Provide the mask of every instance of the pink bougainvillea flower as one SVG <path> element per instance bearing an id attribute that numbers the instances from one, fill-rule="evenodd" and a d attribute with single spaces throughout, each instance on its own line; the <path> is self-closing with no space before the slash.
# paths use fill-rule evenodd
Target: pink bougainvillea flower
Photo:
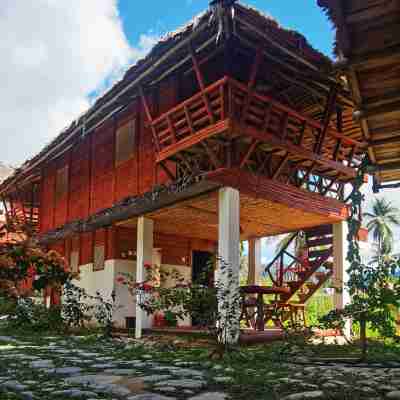
<path id="1" fill-rule="evenodd" d="M 153 288 L 153 286 L 146 283 L 145 282 L 142 286 L 142 289 L 145 291 L 151 291 Z"/>
<path id="2" fill-rule="evenodd" d="M 124 277 L 120 276 L 115 280 L 119 283 L 124 283 L 125 281 Z"/>
<path id="3" fill-rule="evenodd" d="M 34 277 L 37 274 L 37 270 L 35 266 L 30 266 L 27 271 L 27 276 L 30 278 Z"/>
<path id="4" fill-rule="evenodd" d="M 149 269 L 153 266 L 149 263 L 147 262 L 145 263 L 144 264 L 144 268 Z"/>

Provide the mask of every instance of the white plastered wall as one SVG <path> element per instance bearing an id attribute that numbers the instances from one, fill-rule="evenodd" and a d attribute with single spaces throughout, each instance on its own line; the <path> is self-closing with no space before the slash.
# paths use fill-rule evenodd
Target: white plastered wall
<path id="1" fill-rule="evenodd" d="M 114 323 L 116 327 L 126 328 L 126 317 L 136 317 L 136 299 L 129 291 L 127 286 L 116 282 L 116 279 L 122 274 L 130 274 L 135 282 L 136 276 L 136 261 L 117 259 L 119 260 L 106 260 L 104 269 L 99 271 L 93 271 L 93 264 L 89 264 L 80 266 L 80 280 L 74 282 L 76 285 L 84 289 L 90 296 L 95 296 L 96 292 L 100 292 L 103 297 L 109 301 L 112 291 L 115 290 L 116 298 L 116 310 L 114 313 Z M 181 266 L 162 264 L 161 268 L 166 271 L 170 271 L 177 270 L 185 279 L 185 283 L 191 282 L 192 274 L 192 268 L 188 266 Z M 154 265 L 159 265 L 160 261 L 160 254 L 157 248 L 154 250 L 153 261 Z M 178 321 L 179 326 L 187 326 L 192 324 L 190 318 L 186 318 Z M 167 287 L 171 285 L 171 282 L 166 281 L 163 286 Z"/>
<path id="2" fill-rule="evenodd" d="M 124 285 L 116 283 L 116 279 L 120 273 L 129 273 L 135 279 L 136 267 L 135 261 L 121 260 L 107 260 L 103 270 L 97 271 L 93 271 L 93 264 L 89 264 L 80 266 L 80 280 L 76 281 L 76 285 L 84 289 L 88 295 L 95 296 L 98 291 L 105 299 L 110 300 L 113 289 L 116 293 L 116 310 L 114 313 L 114 322 L 116 327 L 125 327 L 125 317 L 135 317 L 135 298 L 128 292 L 128 288 Z"/>

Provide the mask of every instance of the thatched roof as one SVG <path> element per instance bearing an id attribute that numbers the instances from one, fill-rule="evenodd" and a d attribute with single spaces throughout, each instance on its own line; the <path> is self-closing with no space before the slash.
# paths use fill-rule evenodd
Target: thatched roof
<path id="1" fill-rule="evenodd" d="M 38 169 L 43 163 L 58 153 L 59 147 L 63 147 L 74 136 L 78 137 L 82 135 L 82 129 L 92 120 L 99 121 L 98 116 L 104 117 L 119 105 L 125 104 L 132 99 L 132 91 L 140 85 L 144 86 L 149 85 L 164 67 L 167 62 L 171 64 L 171 59 L 167 59 L 168 55 L 183 42 L 192 38 L 198 31 L 210 36 L 218 30 L 218 22 L 215 18 L 210 25 L 211 10 L 207 10 L 194 18 L 187 24 L 173 32 L 169 33 L 160 39 L 147 56 L 128 68 L 121 80 L 114 84 L 108 91 L 101 95 L 87 111 L 74 121 L 60 133 L 34 157 L 28 160 L 8 179 L 0 185 L 0 191 L 5 189 L 9 183 L 24 177 L 24 179 Z M 295 31 L 283 28 L 279 23 L 270 16 L 262 13 L 251 7 L 239 4 L 234 4 L 234 13 L 244 15 L 253 21 L 266 34 L 293 53 L 298 55 L 314 65 L 321 71 L 328 71 L 332 69 L 331 60 L 312 46 L 303 35 Z"/>

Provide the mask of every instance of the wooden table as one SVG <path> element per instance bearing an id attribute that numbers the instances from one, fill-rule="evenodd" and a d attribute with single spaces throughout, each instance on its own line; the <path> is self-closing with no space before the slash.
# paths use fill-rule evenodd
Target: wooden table
<path id="1" fill-rule="evenodd" d="M 290 293 L 290 289 L 285 287 L 263 286 L 251 285 L 249 286 L 242 286 L 240 289 L 242 296 L 243 300 L 242 307 L 242 316 L 244 315 L 247 321 L 249 315 L 247 311 L 248 308 L 256 309 L 256 319 L 253 326 L 256 330 L 263 331 L 265 330 L 265 325 L 266 321 L 264 295 L 275 295 L 286 294 Z M 247 294 L 251 299 L 246 299 Z"/>

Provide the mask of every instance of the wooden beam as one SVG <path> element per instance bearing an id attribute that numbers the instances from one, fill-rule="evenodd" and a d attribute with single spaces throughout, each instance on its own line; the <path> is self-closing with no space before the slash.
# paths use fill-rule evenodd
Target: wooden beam
<path id="1" fill-rule="evenodd" d="M 186 137 L 178 142 L 176 145 L 168 146 L 165 150 L 161 150 L 156 159 L 156 162 L 159 162 L 168 158 L 175 154 L 192 146 L 199 143 L 204 140 L 218 134 L 225 132 L 229 130 L 232 124 L 230 120 L 227 119 L 205 128 L 197 132 L 193 135 Z"/>
<path id="2" fill-rule="evenodd" d="M 327 198 L 317 194 L 282 183 L 272 179 L 257 175 L 238 169 L 221 169 L 207 174 L 206 179 L 220 184 L 238 189 L 243 194 L 259 199 L 263 199 L 282 204 L 295 209 L 297 208 L 309 213 L 320 214 L 333 221 L 341 221 L 347 218 L 348 212 L 345 204 L 335 199 Z"/>
<path id="3" fill-rule="evenodd" d="M 281 173 L 283 169 L 286 165 L 290 158 L 290 154 L 288 153 L 286 153 L 286 154 L 282 159 L 274 173 L 273 172 L 272 179 L 277 179 L 280 174 Z"/>
<path id="4" fill-rule="evenodd" d="M 286 112 L 292 117 L 296 119 L 300 122 L 306 122 L 308 126 L 312 127 L 316 129 L 322 129 L 323 125 L 319 122 L 277 101 L 270 96 L 266 95 L 262 95 L 253 90 L 250 89 L 245 85 L 229 77 L 229 82 L 234 85 L 238 87 L 245 92 L 249 92 L 250 90 L 252 96 L 257 99 L 270 105 L 275 108 L 281 112 Z M 337 138 L 341 138 L 345 144 L 352 145 L 362 148 L 366 146 L 366 144 L 355 140 L 348 137 L 349 136 L 344 135 L 329 127 L 327 133 L 330 137 Z"/>
<path id="5" fill-rule="evenodd" d="M 400 99 L 393 102 L 385 104 L 377 107 L 364 109 L 359 109 L 354 112 L 354 118 L 356 122 L 370 118 L 378 117 L 382 118 L 387 117 L 390 115 L 400 115 Z"/>
<path id="6" fill-rule="evenodd" d="M 350 178 L 356 178 L 356 171 L 352 168 L 350 168 L 336 161 L 330 160 L 303 147 L 295 144 L 288 140 L 283 140 L 268 132 L 261 132 L 257 129 L 247 126 L 240 126 L 234 130 L 242 133 L 260 141 L 270 144 L 272 146 L 280 148 L 292 154 L 297 157 L 301 157 L 314 162 L 320 165 L 342 173 Z"/>
<path id="7" fill-rule="evenodd" d="M 150 124 L 153 136 L 154 143 L 156 147 L 157 152 L 159 153 L 160 151 L 160 145 L 158 136 L 153 124 L 153 120 L 149 106 L 147 100 L 145 96 L 144 91 L 142 86 L 139 86 L 139 91 L 141 99 L 147 119 Z"/>
<path id="8" fill-rule="evenodd" d="M 259 143 L 259 141 L 255 139 L 253 139 L 251 143 L 241 161 L 239 165 L 239 168 L 243 168 L 255 150 L 257 146 Z"/>
<path id="9" fill-rule="evenodd" d="M 370 52 L 364 53 L 361 55 L 352 55 L 350 59 L 345 58 L 335 63 L 335 69 L 342 71 L 346 71 L 350 69 L 356 69 L 357 71 L 361 71 L 367 69 L 371 69 L 383 65 L 400 62 L 400 45 L 396 45 L 390 47 Z"/>
<path id="10" fill-rule="evenodd" d="M 395 162 L 380 164 L 376 164 L 370 167 L 371 172 L 385 172 L 397 170 L 400 170 L 400 161 L 396 162 Z"/>
<path id="11" fill-rule="evenodd" d="M 205 92 L 206 87 L 205 84 L 203 76 L 194 51 L 190 43 L 189 45 L 189 52 L 191 56 L 192 61 L 196 76 L 197 81 L 199 85 L 202 95 L 203 100 L 205 104 L 209 118 L 211 123 L 215 123 L 215 116 L 213 115 L 212 108 L 207 95 Z"/>
<path id="12" fill-rule="evenodd" d="M 322 129 L 319 136 L 317 145 L 315 151 L 316 153 L 321 154 L 322 149 L 329 127 L 331 119 L 336 107 L 337 90 L 337 85 L 334 85 L 330 90 L 326 105 L 322 122 Z"/>
<path id="13" fill-rule="evenodd" d="M 209 157 L 211 162 L 215 168 L 219 168 L 221 165 L 221 164 L 213 150 L 206 142 L 207 141 L 202 141 L 201 144 L 205 150 Z"/>
<path id="14" fill-rule="evenodd" d="M 400 144 L 400 132 L 396 132 L 397 136 L 389 137 L 382 139 L 371 140 L 368 142 L 370 146 L 378 146 L 390 144 Z"/>
<path id="15" fill-rule="evenodd" d="M 172 181 L 176 180 L 176 177 L 165 164 L 165 162 L 162 162 L 158 164 L 158 165 L 162 166 L 161 167 L 168 176 Z"/>
<path id="16" fill-rule="evenodd" d="M 345 56 L 349 55 L 351 48 L 350 36 L 345 16 L 343 10 L 342 0 L 336 0 L 332 2 L 331 8 L 333 8 L 336 18 L 336 23 L 338 27 L 338 37 L 339 45 L 341 50 Z"/>

